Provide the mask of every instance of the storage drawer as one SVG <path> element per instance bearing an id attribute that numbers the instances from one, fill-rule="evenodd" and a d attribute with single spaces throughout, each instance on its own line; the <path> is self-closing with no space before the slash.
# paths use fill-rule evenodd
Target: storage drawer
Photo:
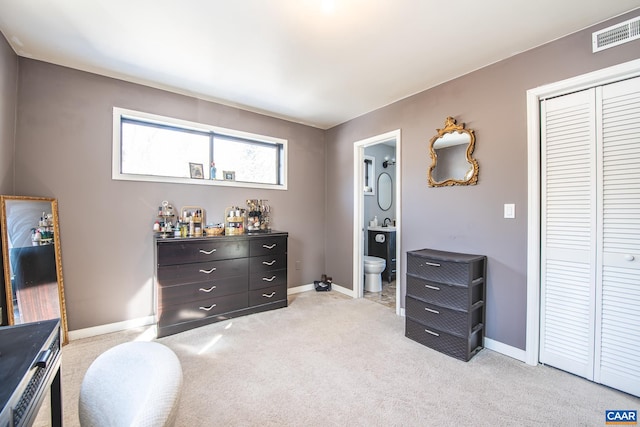
<path id="1" fill-rule="evenodd" d="M 187 302 L 163 308 L 159 313 L 158 326 L 162 327 L 184 322 L 198 320 L 233 311 L 239 310 L 248 307 L 248 292 L 205 299 L 197 301 Z"/>
<path id="2" fill-rule="evenodd" d="M 287 253 L 274 253 L 274 254 L 257 257 L 250 258 L 250 267 L 249 267 L 251 275 L 263 273 L 273 270 L 287 269 Z"/>
<path id="3" fill-rule="evenodd" d="M 414 275 L 418 276 L 427 280 L 442 283 L 446 283 L 457 284 L 463 286 L 469 285 L 471 281 L 470 268 L 470 264 L 442 261 L 410 255 L 407 258 L 407 271 Z"/>
<path id="4" fill-rule="evenodd" d="M 248 278 L 248 259 L 245 258 L 241 259 L 236 259 L 199 263 L 163 266 L 157 268 L 157 279 L 159 286 L 168 286 L 183 283 L 206 282 L 227 277 L 243 276 Z"/>
<path id="5" fill-rule="evenodd" d="M 464 361 L 468 361 L 477 352 L 481 349 L 483 344 L 482 339 L 483 338 L 482 327 L 479 328 L 467 338 L 463 338 L 448 334 L 442 331 L 432 328 L 427 327 L 407 317 L 406 320 L 406 337 L 426 346 L 443 353 Z"/>
<path id="6" fill-rule="evenodd" d="M 473 328 L 482 323 L 482 306 L 480 305 L 470 313 L 463 312 L 427 303 L 407 296 L 406 301 L 406 316 L 411 318 L 427 326 L 461 337 L 466 337 Z"/>
<path id="7" fill-rule="evenodd" d="M 430 282 L 420 278 L 407 274 L 407 296 L 414 297 L 433 304 L 463 311 L 466 311 L 470 304 L 469 297 L 469 293 L 471 290 L 478 299 L 481 300 L 481 295 L 482 285 L 475 286 L 470 289 L 466 287 Z"/>
<path id="8" fill-rule="evenodd" d="M 250 275 L 249 288 L 250 290 L 259 289 L 276 286 L 287 286 L 287 269 L 280 270 L 276 270 L 254 274 Z"/>
<path id="9" fill-rule="evenodd" d="M 253 257 L 267 255 L 276 253 L 287 254 L 287 236 L 268 236 L 270 237 L 252 239 L 250 242 L 250 249 L 249 256 Z"/>
<path id="10" fill-rule="evenodd" d="M 247 275 L 230 277 L 205 282 L 184 284 L 172 286 L 166 286 L 158 287 L 158 308 L 160 308 L 187 302 L 195 301 L 244 292 L 248 292 L 247 279 Z"/>
<path id="11" fill-rule="evenodd" d="M 273 302 L 287 299 L 287 289 L 286 285 L 284 286 L 274 286 L 258 290 L 253 290 L 249 292 L 249 305 L 254 306 Z"/>
<path id="12" fill-rule="evenodd" d="M 159 266 L 187 263 L 199 262 L 228 259 L 247 257 L 249 249 L 247 240 L 229 241 L 219 241 L 214 238 L 210 240 L 184 241 L 185 242 L 177 241 L 158 242 L 157 253 L 157 261 Z"/>

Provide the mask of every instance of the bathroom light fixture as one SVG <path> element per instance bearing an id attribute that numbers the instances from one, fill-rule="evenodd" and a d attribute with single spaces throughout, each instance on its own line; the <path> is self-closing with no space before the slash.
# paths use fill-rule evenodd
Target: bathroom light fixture
<path id="1" fill-rule="evenodd" d="M 396 163 L 396 159 L 394 158 L 390 159 L 389 156 L 385 156 L 382 164 L 383 168 L 387 168 L 390 165 L 395 165 Z"/>

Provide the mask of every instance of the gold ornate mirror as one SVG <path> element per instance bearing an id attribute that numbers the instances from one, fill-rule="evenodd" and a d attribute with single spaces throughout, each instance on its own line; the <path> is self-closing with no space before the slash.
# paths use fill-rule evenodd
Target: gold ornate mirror
<path id="1" fill-rule="evenodd" d="M 429 149 L 432 162 L 427 173 L 429 186 L 434 187 L 460 185 L 476 185 L 478 177 L 478 162 L 471 157 L 475 146 L 475 138 L 473 129 L 464 129 L 464 124 L 458 126 L 455 119 L 447 116 L 444 129 L 437 129 L 438 133 L 430 141 Z"/>
<path id="2" fill-rule="evenodd" d="M 2 317 L 10 325 L 60 318 L 63 344 L 68 343 L 68 335 L 63 280 L 58 217 L 57 200 L 52 198 L 9 196 L 0 196 L 0 222 L 2 242 L 2 261 L 5 292 L 2 307 L 5 312 Z"/>

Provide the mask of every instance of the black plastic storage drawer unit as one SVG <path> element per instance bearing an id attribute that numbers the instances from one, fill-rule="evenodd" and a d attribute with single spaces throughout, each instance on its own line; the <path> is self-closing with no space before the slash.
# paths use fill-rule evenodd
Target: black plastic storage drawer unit
<path id="1" fill-rule="evenodd" d="M 436 350 L 467 362 L 483 347 L 485 323 L 486 277 L 487 256 L 465 254 L 425 249 L 407 252 L 407 272 L 406 323 L 405 335 L 409 338 Z"/>

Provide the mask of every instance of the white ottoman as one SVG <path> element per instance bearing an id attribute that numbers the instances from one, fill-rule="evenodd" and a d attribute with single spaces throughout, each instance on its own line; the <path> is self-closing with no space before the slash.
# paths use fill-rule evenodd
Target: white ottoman
<path id="1" fill-rule="evenodd" d="M 170 426 L 175 422 L 182 383 L 182 369 L 179 360 L 173 351 L 160 343 L 152 342 L 130 342 L 115 346 L 102 354 L 92 363 L 84 376 L 80 391 L 79 402 L 79 420 L 82 427 L 99 426 Z"/>

